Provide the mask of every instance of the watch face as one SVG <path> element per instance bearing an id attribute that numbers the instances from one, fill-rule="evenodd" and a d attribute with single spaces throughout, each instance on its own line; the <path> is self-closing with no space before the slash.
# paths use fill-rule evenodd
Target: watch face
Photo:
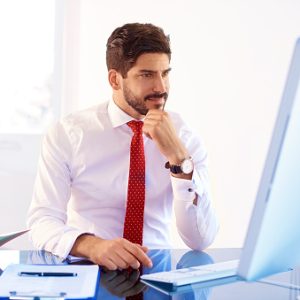
<path id="1" fill-rule="evenodd" d="M 194 167 L 193 162 L 191 159 L 186 159 L 182 162 L 181 166 L 182 172 L 185 174 L 190 174 L 193 170 Z"/>

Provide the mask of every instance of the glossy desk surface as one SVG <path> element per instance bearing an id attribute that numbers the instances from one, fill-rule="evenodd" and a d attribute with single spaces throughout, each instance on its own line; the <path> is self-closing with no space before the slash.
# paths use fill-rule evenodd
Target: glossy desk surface
<path id="1" fill-rule="evenodd" d="M 143 299 L 156 300 L 154 299 L 199 300 L 203 300 L 207 299 L 211 300 L 218 299 L 226 300 L 245 299 L 289 300 L 300 299 L 300 267 L 292 271 L 278 274 L 264 279 L 267 282 L 253 282 L 249 283 L 237 280 L 237 278 L 220 280 L 203 284 L 196 284 L 185 286 L 176 290 L 166 289 L 159 290 L 146 286 L 138 280 L 138 272 L 132 273 L 129 277 L 127 272 L 113 271 L 107 272 L 101 271 L 99 287 L 97 299 L 126 299 L 126 296 L 130 296 L 143 291 L 144 295 Z M 152 269 L 144 268 L 143 273 L 157 272 L 166 270 L 175 269 L 239 258 L 240 253 L 240 249 L 209 249 L 204 252 L 198 252 L 185 249 L 166 249 L 162 250 L 152 250 L 148 253 L 152 258 L 154 265 Z M 63 264 L 68 263 L 49 253 L 42 251 L 36 251 L 0 250 L 0 268 L 3 269 L 10 263 L 41 264 Z"/>

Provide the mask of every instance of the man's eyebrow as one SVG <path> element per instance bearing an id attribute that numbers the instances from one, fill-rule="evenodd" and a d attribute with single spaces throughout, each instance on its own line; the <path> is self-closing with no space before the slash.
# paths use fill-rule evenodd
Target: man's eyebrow
<path id="1" fill-rule="evenodd" d="M 140 72 L 138 73 L 156 73 L 159 71 L 150 70 L 146 69 L 142 69 L 138 71 Z M 171 68 L 169 68 L 167 69 L 162 71 L 163 73 L 167 73 L 171 71 Z"/>

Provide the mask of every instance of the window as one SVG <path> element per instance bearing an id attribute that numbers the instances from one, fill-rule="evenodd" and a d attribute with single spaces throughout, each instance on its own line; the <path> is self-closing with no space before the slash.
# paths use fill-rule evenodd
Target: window
<path id="1" fill-rule="evenodd" d="M 0 59 L 0 133 L 42 133 L 49 124 L 56 116 L 54 89 L 55 85 L 54 78 L 55 44 L 55 0 L 10 0 L 0 2 L 0 34 L 1 38 Z"/>

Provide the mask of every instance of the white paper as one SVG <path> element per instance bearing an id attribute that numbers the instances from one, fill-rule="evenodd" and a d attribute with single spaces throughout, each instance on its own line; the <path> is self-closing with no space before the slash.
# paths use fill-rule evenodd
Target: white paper
<path id="1" fill-rule="evenodd" d="M 58 297 L 61 293 L 65 293 L 64 298 L 82 299 L 94 297 L 96 289 L 98 275 L 99 269 L 99 265 L 35 265 L 13 264 L 8 266 L 0 277 L 0 297 L 9 297 L 13 291 L 20 296 L 39 296 Z M 76 273 L 78 276 L 66 277 L 58 277 L 48 276 L 44 277 L 36 276 L 20 276 L 19 272 L 67 272 Z"/>
<path id="2" fill-rule="evenodd" d="M 79 257 L 71 255 L 68 255 L 66 259 L 67 262 L 70 263 L 74 263 L 82 261 L 86 261 L 90 259 L 83 257 Z"/>
<path id="3" fill-rule="evenodd" d="M 16 264 L 20 263 L 20 251 L 18 250 L 1 250 L 0 253 L 0 267 L 2 271 L 9 265 L 12 264 Z"/>

